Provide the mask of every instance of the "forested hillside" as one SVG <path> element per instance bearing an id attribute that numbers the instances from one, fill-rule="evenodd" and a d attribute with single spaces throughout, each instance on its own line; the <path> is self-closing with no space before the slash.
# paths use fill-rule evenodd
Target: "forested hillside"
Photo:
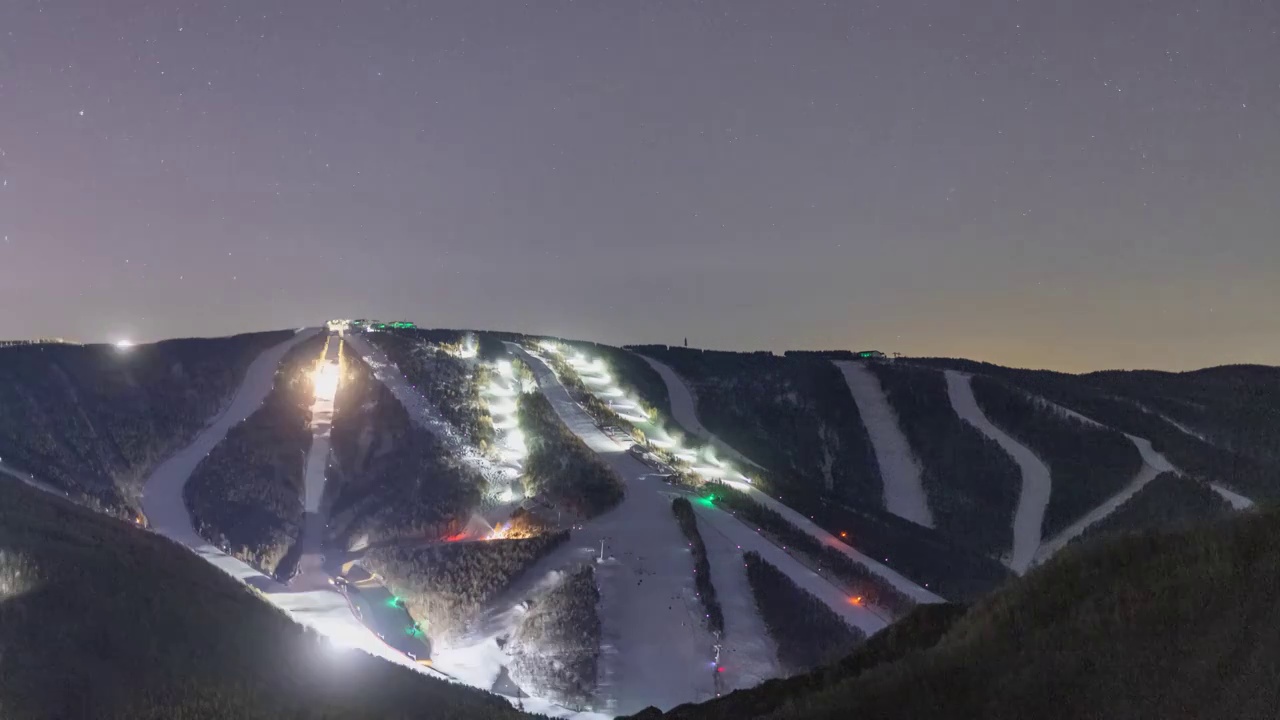
<path id="1" fill-rule="evenodd" d="M 1021 488 L 1021 473 L 1011 457 L 995 442 L 973 426 L 959 418 L 951 405 L 944 375 L 936 370 L 884 363 L 871 363 L 869 367 L 879 380 L 917 459 L 922 463 L 922 479 L 938 529 L 990 555 L 997 556 L 1011 548 L 1012 540 L 1011 522 Z"/>
<path id="2" fill-rule="evenodd" d="M 977 603 L 932 643 L 928 633 L 897 651 L 878 653 L 872 662 L 860 663 L 856 652 L 845 665 L 791 682 L 774 683 L 701 706 L 678 707 L 666 717 L 693 720 L 728 718 L 726 707 L 738 711 L 733 717 L 778 720 L 837 720 L 852 717 L 1070 720 L 1077 718 L 1151 717 L 1156 718 L 1271 718 L 1280 700 L 1280 687 L 1272 681 L 1280 661 L 1280 615 L 1274 579 L 1280 575 L 1280 518 L 1273 512 L 1238 515 L 1229 522 L 1173 533 L 1149 532 L 1070 547 L 1048 563 Z M 878 645 L 877 635 L 863 649 Z"/>
<path id="3" fill-rule="evenodd" d="M 877 507 L 882 504 L 882 488 L 878 467 L 865 426 L 841 374 L 829 361 L 819 357 L 781 357 L 768 353 L 739 353 L 693 350 L 660 346 L 637 346 L 633 350 L 671 365 L 691 386 L 697 398 L 699 419 L 713 433 L 769 471 L 769 481 L 779 493 L 811 498 L 827 494 Z"/>
<path id="4" fill-rule="evenodd" d="M 6 479 L 0 479 L 0 715 L 7 720 L 43 720 L 53 718 L 220 720 L 224 718 L 401 718 L 429 716 L 443 720 L 486 720 L 521 717 L 506 701 L 477 689 L 433 679 L 353 650 L 343 651 L 297 625 L 238 582 L 174 543 Z"/>
<path id="5" fill-rule="evenodd" d="M 484 367 L 459 356 L 471 333 L 447 330 L 393 330 L 367 334 L 368 338 L 384 352 L 389 360 L 394 363 L 410 384 L 428 400 L 465 442 L 483 452 L 489 449 L 494 439 L 494 429 L 479 393 L 488 382 Z"/>
<path id="6" fill-rule="evenodd" d="M 440 439 L 414 422 L 388 388 L 376 378 L 355 352 L 343 353 L 342 378 L 337 391 L 331 438 L 333 461 L 328 467 L 329 494 L 333 499 L 331 512 L 333 531 L 342 545 L 362 541 L 377 543 L 400 537 L 439 538 L 459 531 L 481 499 L 485 480 L 474 468 L 451 456 Z"/>
<path id="7" fill-rule="evenodd" d="M 310 410 L 315 395 L 313 373 L 325 345 L 326 336 L 318 335 L 295 346 L 285 356 L 275 374 L 274 386 L 259 409 L 228 432 L 226 436 L 198 465 L 184 487 L 182 494 L 196 531 L 208 541 L 266 573 L 288 575 L 291 568 L 279 566 L 298 539 L 302 518 L 302 493 L 305 456 L 311 445 Z"/>
<path id="8" fill-rule="evenodd" d="M 1221 484 L 1255 500 L 1280 500 L 1280 456 L 1276 449 L 1280 434 L 1269 429 L 1276 425 L 1275 384 L 1279 369 L 1255 366 L 1228 366 L 1184 373 L 1135 373 L 1113 372 L 1078 375 L 1036 370 L 1020 370 L 960 359 L 912 359 L 913 363 L 949 367 L 1000 378 L 1028 392 L 1076 412 L 1113 429 L 1148 440 L 1181 471 L 1202 480 Z M 1189 385 L 1198 388 L 1192 401 L 1203 408 L 1197 417 L 1198 426 L 1179 426 L 1147 404 L 1156 405 L 1151 395 L 1158 394 L 1168 403 Z M 1235 388 L 1218 396 L 1215 388 Z M 1224 438 L 1222 445 L 1208 438 Z"/>
<path id="9" fill-rule="evenodd" d="M 265 349 L 290 337 L 290 330 L 205 339 L 179 339 L 122 349 L 104 345 L 31 345 L 0 348 L 0 463 L 28 472 L 75 497 L 122 517 L 132 517 L 143 478 L 157 462 L 192 438 L 229 400 L 253 359 Z"/>
<path id="10" fill-rule="evenodd" d="M 989 377 L 975 377 L 972 381 L 973 392 L 982 410 L 992 422 L 1033 451 L 1051 470 L 1052 489 L 1042 528 L 1044 538 L 1052 536 L 1121 490 L 1134 479 L 1144 463 L 1139 451 L 1127 437 L 1112 429 L 1089 424 L 1000 381 Z"/>
<path id="11" fill-rule="evenodd" d="M 524 483 L 527 495 L 537 497 L 583 517 L 595 516 L 617 506 L 625 495 L 625 486 L 614 470 L 565 426 L 545 396 L 540 391 L 520 395 L 518 402 L 519 424 L 529 450 L 525 465 Z"/>

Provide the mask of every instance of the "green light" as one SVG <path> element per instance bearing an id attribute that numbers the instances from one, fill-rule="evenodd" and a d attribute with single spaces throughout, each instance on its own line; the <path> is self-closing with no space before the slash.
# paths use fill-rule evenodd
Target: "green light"
<path id="1" fill-rule="evenodd" d="M 401 607 L 401 598 L 393 596 L 386 601 L 386 605 L 389 607 L 396 608 Z"/>
<path id="2" fill-rule="evenodd" d="M 714 496 L 703 498 L 698 498 L 697 502 L 705 506 L 710 507 L 714 507 Z"/>

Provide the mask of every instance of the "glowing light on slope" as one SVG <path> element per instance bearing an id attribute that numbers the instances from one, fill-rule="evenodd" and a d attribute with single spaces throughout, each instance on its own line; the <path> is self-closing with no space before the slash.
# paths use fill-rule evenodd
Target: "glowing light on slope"
<path id="1" fill-rule="evenodd" d="M 316 399 L 330 401 L 334 399 L 339 384 L 340 376 L 339 366 L 335 363 L 329 363 L 322 366 L 313 372 L 312 378 L 314 383 Z"/>

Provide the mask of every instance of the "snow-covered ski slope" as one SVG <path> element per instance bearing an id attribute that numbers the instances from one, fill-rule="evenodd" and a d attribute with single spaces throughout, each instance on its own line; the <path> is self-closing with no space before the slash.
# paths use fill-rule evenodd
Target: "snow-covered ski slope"
<path id="1" fill-rule="evenodd" d="M 1001 446 L 1015 461 L 1021 470 L 1022 486 L 1013 522 L 1013 546 L 1007 565 L 1019 574 L 1025 573 L 1032 563 L 1041 544 L 1043 520 L 1050 496 L 1051 482 L 1049 469 L 1033 452 L 992 423 L 978 405 L 972 389 L 970 375 L 947 369 L 945 373 L 951 404 L 958 415 Z"/>
<path id="2" fill-rule="evenodd" d="M 711 444 L 722 453 L 744 464 L 759 468 L 758 464 L 751 460 L 708 430 L 697 417 L 696 400 L 691 389 L 675 370 L 664 362 L 636 353 L 661 376 L 668 390 L 673 418 L 677 424 L 696 436 Z"/>
<path id="3" fill-rule="evenodd" d="M 553 554 L 570 561 L 598 552 L 602 540 L 606 561 L 596 566 L 602 636 L 599 694 L 611 713 L 632 714 L 652 704 L 665 710 L 683 703 L 708 699 L 714 695 L 714 641 L 704 626 L 693 583 L 692 564 L 687 544 L 674 519 L 668 498 L 660 492 L 665 486 L 645 464 L 627 454 L 623 447 L 603 433 L 569 394 L 548 366 L 540 359 L 509 343 L 508 348 L 530 366 L 543 392 L 563 422 L 619 474 L 627 488 L 621 505 L 591 520 L 574 532 L 570 543 Z"/>
<path id="4" fill-rule="evenodd" d="M 1123 489 L 1089 512 L 1053 537 L 1044 541 L 1036 555 L 1036 562 L 1044 562 L 1090 526 L 1106 517 L 1132 497 L 1162 472 L 1175 471 L 1174 466 L 1161 454 L 1155 451 L 1150 441 L 1130 435 L 1126 435 L 1139 451 L 1143 460 L 1143 465 L 1133 480 Z M 1098 424 L 1085 418 L 1089 423 Z"/>
<path id="5" fill-rule="evenodd" d="M 480 471 L 492 485 L 508 481 L 508 474 L 502 466 L 485 456 L 476 448 L 467 443 L 458 432 L 440 413 L 436 406 L 413 387 L 384 353 L 359 333 L 347 333 L 344 338 L 348 346 L 358 354 L 370 368 L 375 378 L 384 384 L 418 424 L 442 440 L 453 456 L 468 463 Z"/>
<path id="6" fill-rule="evenodd" d="M 833 361 L 843 375 L 867 429 L 881 472 L 886 510 L 905 519 L 927 527 L 934 527 L 934 522 L 921 477 L 921 467 L 900 427 L 897 415 L 891 407 L 877 378 L 860 363 L 851 361 Z"/>
<path id="7" fill-rule="evenodd" d="M 509 637 L 519 622 L 525 600 L 554 581 L 559 572 L 591 561 L 599 547 L 600 540 L 609 537 L 593 524 L 607 515 L 574 532 L 570 541 L 540 561 L 489 607 L 480 628 L 448 645 L 433 639 L 432 658 L 434 668 L 450 679 L 485 690 L 494 690 L 510 659 L 498 642 Z M 446 447 L 483 471 L 495 472 L 501 477 L 502 467 L 491 462 L 465 443 L 441 415 L 436 407 L 408 382 L 396 366 L 377 348 L 359 333 L 347 333 L 345 337 L 346 347 L 361 357 L 370 367 L 376 379 L 387 387 L 416 423 L 445 441 Z M 568 709 L 542 696 L 540 688 L 521 688 L 531 696 L 520 700 L 528 711 L 576 720 L 600 720 L 613 715 L 589 711 L 581 712 Z M 597 566 L 598 583 L 602 573 Z"/>
<path id="8" fill-rule="evenodd" d="M 944 602 L 943 598 L 918 585 L 890 568 L 856 550 L 816 525 L 807 517 L 757 489 L 750 484 L 728 480 L 732 486 L 748 494 L 756 501 L 780 514 L 794 525 L 826 545 L 836 549 L 852 559 L 865 565 L 874 573 L 881 576 L 897 588 L 919 602 Z M 672 399 L 673 413 L 682 412 L 692 416 L 690 423 L 685 422 L 691 418 L 683 418 L 677 415 L 676 420 L 686 427 L 703 427 L 696 417 L 696 407 L 691 400 L 692 395 L 682 378 L 667 366 L 658 363 L 654 366 L 662 376 Z M 676 397 L 691 398 L 677 405 Z M 652 364 L 656 362 L 648 358 L 644 358 Z M 667 372 L 662 372 L 661 367 L 667 367 Z M 726 445 L 727 452 L 733 450 Z M 677 406 L 684 408 L 678 412 Z M 895 419 L 893 427 L 897 428 Z"/>
<path id="9" fill-rule="evenodd" d="M 294 592 L 245 563 L 226 554 L 200 537 L 194 528 L 183 499 L 183 487 L 198 465 L 226 435 L 229 430 L 256 411 L 271 390 L 277 368 L 286 353 L 296 345 L 314 336 L 319 330 L 307 328 L 286 341 L 263 352 L 250 366 L 230 405 L 205 428 L 191 444 L 172 455 L 155 468 L 145 483 L 142 499 L 143 510 L 153 530 L 185 546 L 215 566 L 239 580 L 262 591 L 267 599 L 299 623 L 315 629 L 338 647 L 356 648 L 395 663 L 422 670 L 407 658 L 389 648 L 353 616 L 344 597 L 333 589 Z"/>
<path id="10" fill-rule="evenodd" d="M 747 578 L 740 535 L 721 529 L 727 519 L 710 516 L 724 513 L 716 508 L 708 508 L 699 503 L 692 503 L 698 518 L 698 527 L 706 548 L 710 570 L 710 577 L 720 603 L 724 619 L 724 632 L 722 640 L 721 665 L 724 669 L 721 679 L 722 692 L 751 687 L 783 674 L 777 662 L 776 649 L 760 614 Z M 727 518 L 739 530 L 747 529 L 732 518 Z M 784 564 L 778 567 L 785 572 L 791 565 Z"/>
<path id="11" fill-rule="evenodd" d="M 321 510 L 329 463 L 334 402 L 341 373 L 339 363 L 342 341 L 339 337 L 330 335 L 315 370 L 315 391 L 310 413 L 311 445 L 307 452 L 304 467 L 303 500 L 304 512 L 301 535 L 298 541 L 302 550 L 297 573 L 288 583 L 293 590 L 311 589 L 326 590 L 329 577 L 323 566 L 323 540 L 327 517 Z"/>

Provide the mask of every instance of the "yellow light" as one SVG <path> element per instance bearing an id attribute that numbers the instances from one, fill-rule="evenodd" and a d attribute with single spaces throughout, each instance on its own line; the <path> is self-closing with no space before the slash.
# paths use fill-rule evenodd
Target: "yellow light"
<path id="1" fill-rule="evenodd" d="M 340 379 L 339 367 L 335 362 L 323 365 L 313 372 L 312 377 L 315 389 L 315 396 L 317 400 L 334 400 Z"/>

